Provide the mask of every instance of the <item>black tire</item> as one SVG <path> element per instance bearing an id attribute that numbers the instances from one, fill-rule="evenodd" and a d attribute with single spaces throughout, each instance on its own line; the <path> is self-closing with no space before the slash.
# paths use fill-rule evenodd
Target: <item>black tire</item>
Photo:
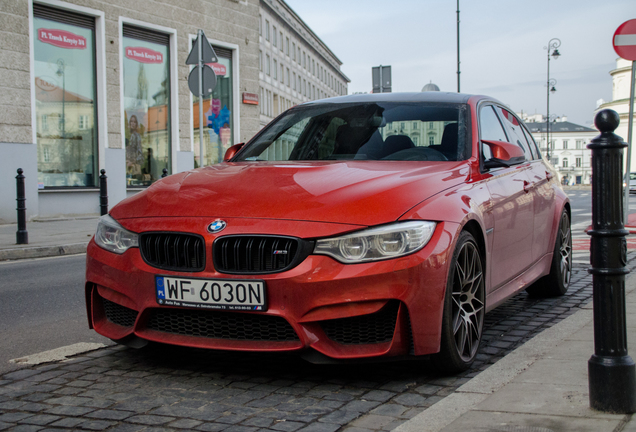
<path id="1" fill-rule="evenodd" d="M 572 242 L 570 218 L 566 210 L 563 210 L 558 229 L 550 272 L 549 274 L 543 277 L 526 289 L 529 295 L 540 297 L 552 297 L 564 295 L 568 290 L 571 278 L 572 262 Z"/>
<path id="2" fill-rule="evenodd" d="M 431 357 L 433 365 L 439 370 L 445 373 L 457 373 L 468 369 L 476 357 L 481 339 L 485 312 L 485 284 L 481 252 L 473 236 L 465 231 L 460 234 L 450 265 L 445 296 L 440 348 L 440 352 Z"/>

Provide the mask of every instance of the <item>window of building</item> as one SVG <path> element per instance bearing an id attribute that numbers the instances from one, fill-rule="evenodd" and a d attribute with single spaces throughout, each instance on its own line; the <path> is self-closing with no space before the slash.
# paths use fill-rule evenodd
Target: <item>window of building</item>
<path id="1" fill-rule="evenodd" d="M 292 42 L 292 58 L 295 62 L 296 60 L 296 46 L 294 42 Z"/>
<path id="2" fill-rule="evenodd" d="M 298 62 L 300 66 L 301 63 L 301 49 L 299 45 L 298 47 Z"/>
<path id="3" fill-rule="evenodd" d="M 280 66 L 280 82 L 283 83 L 284 83 L 284 66 L 282 63 Z"/>
<path id="4" fill-rule="evenodd" d="M 297 90 L 296 81 L 296 74 L 294 73 L 292 73 L 293 77 L 293 90 Z"/>
<path id="5" fill-rule="evenodd" d="M 404 130 L 405 128 L 405 122 L 401 122 L 401 130 Z"/>
<path id="6" fill-rule="evenodd" d="M 259 35 L 263 36 L 262 35 L 262 17 L 263 16 L 259 15 Z"/>
<path id="7" fill-rule="evenodd" d="M 217 84 L 210 96 L 203 99 L 203 124 L 204 128 L 203 143 L 203 158 L 200 157 L 199 112 L 198 97 L 193 97 L 192 121 L 193 127 L 195 167 L 211 165 L 222 161 L 225 152 L 234 142 L 235 119 L 234 114 L 233 81 L 234 73 L 233 50 L 215 45 L 213 47 L 218 59 L 217 63 L 209 64 L 215 72 L 217 79 Z"/>
<path id="8" fill-rule="evenodd" d="M 268 20 L 265 20 L 265 37 L 268 42 L 270 39 L 270 25 Z"/>
<path id="9" fill-rule="evenodd" d="M 567 158 L 563 158 L 562 162 L 562 166 L 563 168 L 567 168 L 568 166 L 568 160 Z"/>
<path id="10" fill-rule="evenodd" d="M 575 163 L 576 163 L 576 167 L 580 168 L 582 165 L 582 158 L 578 157 L 577 156 Z"/>
<path id="11" fill-rule="evenodd" d="M 79 115 L 78 120 L 78 128 L 81 130 L 85 130 L 89 128 L 89 116 L 87 115 Z"/>
<path id="12" fill-rule="evenodd" d="M 164 167 L 170 172 L 171 159 L 170 84 L 169 35 L 133 26 L 123 25 L 123 81 L 126 163 L 126 172 L 127 186 L 147 186 L 161 177 Z"/>
<path id="13" fill-rule="evenodd" d="M 273 79 L 277 79 L 277 72 L 278 64 L 276 59 L 274 59 L 273 62 Z"/>
<path id="14" fill-rule="evenodd" d="M 286 37 L 285 42 L 285 52 L 288 57 L 289 55 L 289 37 Z"/>
<path id="15" fill-rule="evenodd" d="M 289 68 L 286 68 L 286 85 L 289 86 L 290 86 L 290 72 Z"/>
<path id="16" fill-rule="evenodd" d="M 302 54 L 302 64 L 303 68 L 307 69 L 306 68 L 306 55 L 304 51 Z"/>
<path id="17" fill-rule="evenodd" d="M 38 4 L 33 4 L 35 100 L 36 116 L 42 119 L 36 138 L 38 153 L 38 182 L 45 187 L 88 187 L 97 185 L 98 157 L 96 91 L 95 18 L 69 12 Z M 84 130 L 80 128 L 79 116 L 85 116 Z"/>
<path id="18" fill-rule="evenodd" d="M 418 146 L 418 144 L 419 138 L 417 136 L 413 136 L 412 139 L 414 145 L 417 146 Z"/>
<path id="19" fill-rule="evenodd" d="M 413 129 L 417 129 L 419 124 L 419 122 L 413 122 L 413 126 L 412 127 Z"/>
<path id="20" fill-rule="evenodd" d="M 564 151 L 566 149 L 568 149 L 568 140 L 563 140 L 563 147 Z"/>
<path id="21" fill-rule="evenodd" d="M 282 31 L 280 32 L 279 33 L 279 39 L 280 43 L 279 45 L 281 53 L 283 50 L 283 35 Z"/>
<path id="22" fill-rule="evenodd" d="M 273 33 L 272 44 L 275 48 L 277 45 L 277 31 L 276 26 L 273 26 Z"/>
<path id="23" fill-rule="evenodd" d="M 266 74 L 269 75 L 270 75 L 270 57 L 267 53 L 266 55 L 265 66 Z"/>
<path id="24" fill-rule="evenodd" d="M 434 136 L 429 136 L 429 146 L 432 145 L 436 144 L 434 142 Z"/>
<path id="25" fill-rule="evenodd" d="M 583 149 L 583 140 L 576 140 L 576 149 Z"/>
<path id="26" fill-rule="evenodd" d="M 259 51 L 259 69 L 262 73 L 263 69 L 263 64 L 262 60 L 263 54 L 262 56 L 262 51 Z"/>

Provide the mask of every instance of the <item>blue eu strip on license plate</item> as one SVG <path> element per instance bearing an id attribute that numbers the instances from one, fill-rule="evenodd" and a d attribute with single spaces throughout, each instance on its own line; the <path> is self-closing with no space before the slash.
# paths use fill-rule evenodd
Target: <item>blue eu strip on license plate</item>
<path id="1" fill-rule="evenodd" d="M 185 278 L 155 275 L 157 303 L 161 305 L 189 307 L 207 309 L 239 310 L 248 311 L 267 311 L 266 291 L 264 281 L 248 279 L 247 280 L 215 279 Z"/>

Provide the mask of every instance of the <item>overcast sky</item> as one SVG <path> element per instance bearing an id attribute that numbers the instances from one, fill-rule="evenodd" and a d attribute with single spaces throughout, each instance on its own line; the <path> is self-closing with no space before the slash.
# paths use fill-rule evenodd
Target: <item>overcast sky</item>
<path id="1" fill-rule="evenodd" d="M 497 98 L 518 112 L 546 114 L 547 50 L 543 49 L 552 38 L 560 38 L 560 59 L 550 61 L 550 77 L 557 80 L 556 91 L 550 98 L 550 114 L 566 115 L 569 121 L 588 126 L 592 124 L 597 99 L 612 99 L 612 80 L 609 72 L 615 68 L 617 56 L 612 48 L 612 37 L 617 27 L 627 20 L 636 18 L 636 0 L 536 0 L 530 1 L 460 0 L 460 84 L 462 93 L 484 94 Z M 371 91 L 371 67 L 379 65 L 392 65 L 393 92 L 418 91 L 431 80 L 443 91 L 457 92 L 457 0 L 434 1 L 430 0 L 284 0 L 325 43 L 342 62 L 342 70 L 351 81 L 348 87 L 349 93 Z"/>

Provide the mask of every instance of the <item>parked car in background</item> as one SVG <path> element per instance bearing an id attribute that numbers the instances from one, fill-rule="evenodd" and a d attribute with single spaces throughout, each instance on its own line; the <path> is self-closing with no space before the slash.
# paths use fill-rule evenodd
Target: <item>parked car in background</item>
<path id="1" fill-rule="evenodd" d="M 493 98 L 452 93 L 424 92 L 344 96 L 301 104 L 282 114 L 247 143 L 229 148 L 224 163 L 171 175 L 112 208 L 109 215 L 103 216 L 87 251 L 86 300 L 90 326 L 99 333 L 121 343 L 139 347 L 148 341 L 221 350 L 260 351 L 299 351 L 312 362 L 428 355 L 439 369 L 455 372 L 470 368 L 480 344 L 485 313 L 523 289 L 534 295 L 561 296 L 569 288 L 571 269 L 570 205 L 553 168 L 544 160 L 526 127 L 510 110 Z"/>
<path id="2" fill-rule="evenodd" d="M 629 191 L 631 193 L 636 193 L 636 172 L 630 172 Z"/>

